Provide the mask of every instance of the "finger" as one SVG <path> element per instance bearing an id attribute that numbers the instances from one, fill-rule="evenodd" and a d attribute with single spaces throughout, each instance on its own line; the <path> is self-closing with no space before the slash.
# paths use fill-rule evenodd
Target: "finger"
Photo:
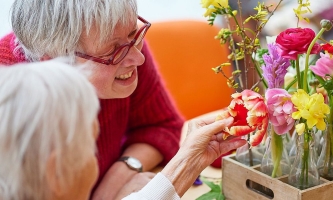
<path id="1" fill-rule="evenodd" d="M 216 140 L 218 141 L 222 141 L 222 140 L 226 141 L 230 141 L 234 139 L 239 139 L 242 137 L 240 136 L 234 136 L 230 135 L 226 138 L 222 138 L 224 137 L 224 134 L 222 133 L 218 133 L 214 136 L 216 136 Z"/>
<path id="2" fill-rule="evenodd" d="M 247 141 L 243 139 L 233 139 L 235 140 L 224 142 L 223 142 L 219 145 L 221 145 L 221 155 L 225 153 L 238 148 L 247 144 Z"/>
<path id="3" fill-rule="evenodd" d="M 205 116 L 191 120 L 189 123 L 188 128 L 190 130 L 194 130 L 206 125 L 210 124 L 214 122 L 216 117 L 215 115 L 209 115 Z"/>
<path id="4" fill-rule="evenodd" d="M 205 126 L 200 129 L 200 132 L 206 134 L 206 133 L 211 136 L 217 133 L 222 131 L 224 129 L 229 126 L 233 123 L 233 118 L 231 117 L 225 119 L 216 121 L 211 124 Z"/>

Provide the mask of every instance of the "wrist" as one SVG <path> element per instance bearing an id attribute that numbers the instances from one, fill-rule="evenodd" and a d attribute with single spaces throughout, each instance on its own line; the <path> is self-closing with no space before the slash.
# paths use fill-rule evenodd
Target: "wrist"
<path id="1" fill-rule="evenodd" d="M 94 191 L 93 199 L 114 199 L 117 194 L 122 187 L 137 174 L 140 173 L 127 167 L 125 163 L 121 162 L 115 162 L 109 169 L 98 186 L 95 192 Z M 109 189 L 112 188 L 112 190 Z"/>
<path id="2" fill-rule="evenodd" d="M 117 160 L 119 161 L 117 162 L 122 162 L 130 169 L 138 172 L 142 172 L 143 168 L 143 167 L 140 161 L 137 159 L 133 157 L 127 156 L 123 156 Z"/>
<path id="3" fill-rule="evenodd" d="M 191 156 L 187 155 L 188 156 L 181 155 L 177 153 L 175 157 L 165 166 L 161 172 L 164 176 L 166 176 L 173 185 L 175 189 L 179 196 L 182 196 L 194 182 L 200 173 L 204 168 L 202 167 L 200 163 L 195 162 L 196 159 L 195 159 L 192 154 Z"/>

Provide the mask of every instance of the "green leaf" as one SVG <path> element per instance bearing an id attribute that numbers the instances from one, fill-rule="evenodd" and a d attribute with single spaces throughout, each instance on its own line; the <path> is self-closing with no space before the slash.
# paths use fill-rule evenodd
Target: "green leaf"
<path id="1" fill-rule="evenodd" d="M 208 192 L 202 195 L 195 200 L 225 200 L 225 198 L 223 194 L 222 193 L 222 189 L 220 184 L 216 184 L 205 179 L 201 178 L 201 179 L 207 186 L 211 188 L 212 189 Z"/>
<path id="2" fill-rule="evenodd" d="M 201 178 L 201 179 L 207 186 L 211 188 L 211 190 L 216 191 L 222 192 L 221 191 L 221 186 L 212 182 L 208 181 L 205 179 Z"/>
<path id="3" fill-rule="evenodd" d="M 196 200 L 225 200 L 225 197 L 220 193 L 213 192 L 210 192 L 206 193 L 197 198 Z"/>

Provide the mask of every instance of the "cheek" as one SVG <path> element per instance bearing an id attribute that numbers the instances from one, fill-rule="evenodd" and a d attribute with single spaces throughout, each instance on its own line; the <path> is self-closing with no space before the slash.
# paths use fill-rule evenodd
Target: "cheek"
<path id="1" fill-rule="evenodd" d="M 103 94 L 109 90 L 113 83 L 115 79 L 116 69 L 114 66 L 101 66 L 95 65 L 88 70 L 88 77 L 89 81 L 93 84 L 96 90 L 99 97 L 104 96 L 101 94 Z"/>

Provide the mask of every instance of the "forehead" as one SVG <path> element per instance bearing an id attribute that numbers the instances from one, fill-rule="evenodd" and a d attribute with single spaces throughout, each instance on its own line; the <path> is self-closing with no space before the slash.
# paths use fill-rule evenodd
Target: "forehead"
<path id="1" fill-rule="evenodd" d="M 81 35 L 79 43 L 79 48 L 83 48 L 84 49 L 86 53 L 99 53 L 99 51 L 103 51 L 105 47 L 110 48 L 110 46 L 118 41 L 127 39 L 130 33 L 131 33 L 137 29 L 137 18 L 123 22 L 125 21 L 120 21 L 116 24 L 114 28 L 106 31 L 101 30 L 99 26 L 94 23 L 90 29 L 88 33 L 86 29 L 84 29 L 82 34 Z"/>

